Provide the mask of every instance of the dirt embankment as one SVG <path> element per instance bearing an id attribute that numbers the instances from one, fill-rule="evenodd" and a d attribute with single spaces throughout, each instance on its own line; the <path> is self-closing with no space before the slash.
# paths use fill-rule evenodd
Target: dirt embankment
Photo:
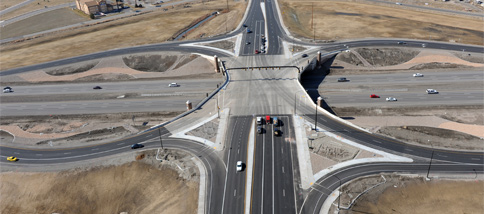
<path id="1" fill-rule="evenodd" d="M 19 128 L 10 130 L 11 133 L 15 135 L 15 138 L 9 133 L 1 131 L 1 137 L 0 141 L 2 145 L 45 146 L 67 147 L 96 144 L 122 138 L 166 121 L 180 114 L 182 112 L 156 112 L 152 113 L 129 113 L 107 114 L 99 115 L 95 114 L 87 115 L 66 115 L 44 116 L 14 117 L 2 117 L 0 125 L 16 126 Z"/>
<path id="2" fill-rule="evenodd" d="M 343 52 L 337 55 L 335 59 L 352 65 L 361 66 L 366 66 L 361 60 L 367 62 L 372 66 L 379 66 L 377 67 L 396 65 L 406 62 L 412 59 L 419 54 L 419 51 L 412 50 L 408 49 L 394 48 L 356 48 L 349 52 Z"/>
<path id="3" fill-rule="evenodd" d="M 440 148 L 459 150 L 473 150 L 484 151 L 484 142 L 481 138 L 468 134 L 460 132 L 447 129 L 419 126 L 402 126 L 400 127 L 383 127 L 377 131 L 378 133 L 390 136 L 400 140 L 418 145 L 422 145 L 430 147 L 433 147 L 434 144 Z"/>
<path id="4" fill-rule="evenodd" d="M 184 152 L 165 150 L 159 157 L 163 158 L 163 163 L 154 159 L 155 151 L 140 152 L 136 160 L 121 158 L 117 161 L 125 163 L 117 166 L 101 166 L 57 172 L 40 173 L 6 172 L 0 174 L 0 213 L 84 213 L 88 214 L 95 213 L 119 213 L 123 212 L 134 213 L 196 213 L 198 204 L 198 189 L 199 183 L 198 170 L 190 160 L 191 156 Z"/>

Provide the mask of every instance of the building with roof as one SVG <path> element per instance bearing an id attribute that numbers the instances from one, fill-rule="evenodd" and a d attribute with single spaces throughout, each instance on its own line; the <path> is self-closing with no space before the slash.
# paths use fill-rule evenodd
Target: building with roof
<path id="1" fill-rule="evenodd" d="M 112 5 L 108 4 L 107 4 L 106 0 L 76 0 L 76 8 L 80 10 L 87 14 L 97 14 L 103 12 L 101 13 L 111 12 L 113 9 Z"/>

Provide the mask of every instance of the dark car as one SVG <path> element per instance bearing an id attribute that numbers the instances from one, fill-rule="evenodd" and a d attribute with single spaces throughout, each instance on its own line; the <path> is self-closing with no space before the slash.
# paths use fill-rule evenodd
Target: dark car
<path id="1" fill-rule="evenodd" d="M 281 135 L 281 131 L 279 129 L 275 129 L 274 132 L 275 137 L 276 136 L 280 136 Z"/>
<path id="2" fill-rule="evenodd" d="M 143 148 L 145 146 L 142 144 L 137 143 L 132 145 L 131 144 L 131 149 Z"/>
<path id="3" fill-rule="evenodd" d="M 243 24 L 243 27 L 247 27 L 247 25 L 245 24 Z"/>
<path id="4" fill-rule="evenodd" d="M 342 77 L 340 78 L 338 78 L 338 82 L 345 82 L 348 80 L 346 78 Z"/>
<path id="5" fill-rule="evenodd" d="M 257 132 L 258 134 L 262 134 L 263 131 L 261 126 L 257 126 Z"/>
<path id="6" fill-rule="evenodd" d="M 307 54 L 303 54 L 302 57 L 303 58 L 305 58 L 309 56 Z"/>
<path id="7" fill-rule="evenodd" d="M 405 45 L 407 43 L 403 41 L 399 41 L 399 42 L 396 43 L 400 45 Z"/>
<path id="8" fill-rule="evenodd" d="M 96 86 L 92 88 L 96 90 L 98 89 L 102 89 L 103 88 L 99 86 Z"/>
<path id="9" fill-rule="evenodd" d="M 250 45 L 252 43 L 250 42 L 246 42 L 246 45 Z"/>

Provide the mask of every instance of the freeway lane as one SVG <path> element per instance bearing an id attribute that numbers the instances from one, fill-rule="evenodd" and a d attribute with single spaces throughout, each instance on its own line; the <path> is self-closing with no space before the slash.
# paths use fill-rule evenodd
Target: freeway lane
<path id="1" fill-rule="evenodd" d="M 429 165 L 428 163 L 421 164 L 411 163 L 410 164 L 404 163 L 368 163 L 370 164 L 365 164 L 347 167 L 327 175 L 317 181 L 311 188 L 305 200 L 303 206 L 298 213 L 313 214 L 319 213 L 324 202 L 331 193 L 338 188 L 340 183 L 342 184 L 358 177 L 375 174 L 378 174 L 382 172 L 391 173 L 397 172 L 398 173 L 415 173 L 425 175 L 427 172 Z M 467 174 L 469 179 L 474 178 L 478 173 L 483 174 L 484 169 L 482 164 L 474 165 L 466 165 L 446 164 L 432 163 L 430 171 L 430 177 L 434 174 L 444 174 L 457 175 Z"/>
<path id="2" fill-rule="evenodd" d="M 235 214 L 240 213 L 244 213 L 244 209 L 245 203 L 250 203 L 245 201 L 245 194 L 247 179 L 246 171 L 247 157 L 247 147 L 248 145 L 250 128 L 253 120 L 251 116 L 237 116 L 230 118 L 228 127 L 230 127 L 227 132 L 225 141 L 228 147 L 226 151 L 225 157 L 227 165 L 226 170 L 226 179 L 224 187 L 223 202 L 223 209 L 221 213 Z M 236 165 L 237 161 L 242 161 L 243 165 L 243 169 L 240 173 L 236 171 Z"/>
<path id="3" fill-rule="evenodd" d="M 100 82 L 78 83 L 70 83 L 66 84 L 64 83 L 56 84 L 26 85 L 12 86 L 14 93 L 0 93 L 0 98 L 2 99 L 2 103 L 6 102 L 7 97 L 16 97 L 24 95 L 40 96 L 45 95 L 74 94 L 94 94 L 113 93 L 120 94 L 127 93 L 150 94 L 154 94 L 182 92 L 195 92 L 203 90 L 204 91 L 208 90 L 211 91 L 224 82 L 224 79 L 220 78 L 221 79 L 202 79 L 160 80 L 152 81 L 154 80 L 134 80 L 119 82 Z M 168 87 L 168 85 L 173 82 L 177 82 L 181 87 Z M 92 90 L 96 86 L 101 86 L 102 90 Z"/>
<path id="4" fill-rule="evenodd" d="M 461 92 L 454 92 L 451 90 L 439 90 L 439 94 L 427 94 L 423 91 L 415 93 L 416 92 L 402 92 L 398 91 L 394 92 L 390 91 L 360 92 L 349 91 L 344 93 L 341 92 L 337 93 L 324 93 L 323 97 L 330 106 L 343 107 L 354 107 L 356 103 L 359 107 L 365 107 L 369 106 L 376 107 L 396 107 L 396 108 L 404 106 L 434 106 L 443 105 L 447 106 L 468 105 L 481 105 L 484 101 L 484 94 L 482 90 L 468 90 Z M 386 101 L 386 97 L 393 97 L 397 99 L 397 102 L 390 102 Z M 369 94 L 378 94 L 382 98 L 370 98 Z"/>
<path id="5" fill-rule="evenodd" d="M 391 84 L 407 85 L 412 84 L 431 85 L 443 83 L 475 82 L 481 85 L 473 86 L 482 88 L 483 84 L 481 80 L 484 79 L 484 72 L 481 70 L 471 70 L 467 68 L 461 68 L 459 69 L 454 69 L 451 71 L 448 70 L 430 71 L 423 73 L 425 77 L 412 77 L 413 74 L 420 71 L 411 72 L 413 71 L 398 71 L 398 73 L 366 74 L 344 75 L 331 75 L 325 77 L 322 83 L 325 88 L 336 88 L 359 87 L 363 86 L 370 87 L 379 87 L 380 85 Z M 338 78 L 345 77 L 349 80 L 346 82 L 338 82 Z"/>
<path id="6" fill-rule="evenodd" d="M 184 111 L 186 108 L 187 97 L 150 97 L 146 99 L 125 99 L 107 100 L 102 102 L 96 101 L 74 101 L 52 102 L 20 103 L 14 103 L 2 104 L 0 111 L 0 115 L 5 116 L 48 115 L 86 114 L 99 113 L 109 113 L 132 112 L 142 112 L 165 111 Z M 197 97 L 190 97 L 189 99 L 195 107 L 204 97 L 202 93 Z"/>
<path id="7" fill-rule="evenodd" d="M 90 83 L 23 86 L 13 86 L 14 92 L 0 94 L 1 103 L 0 112 L 1 116 L 36 115 L 81 114 L 102 113 L 131 112 L 170 111 L 183 111 L 186 107 L 186 101 L 190 100 L 194 106 L 195 106 L 217 87 L 223 83 L 222 79 L 198 79 L 196 80 L 184 80 L 177 82 L 181 87 L 168 87 L 168 84 L 174 81 L 149 81 L 145 82 L 141 81 L 111 83 Z M 98 91 L 91 89 L 98 84 L 104 88 Z M 126 97 L 123 98 L 117 98 L 122 95 Z"/>

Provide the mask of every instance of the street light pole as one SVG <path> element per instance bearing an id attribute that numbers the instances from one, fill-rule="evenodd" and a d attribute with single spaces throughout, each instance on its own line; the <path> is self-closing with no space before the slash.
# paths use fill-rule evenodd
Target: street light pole
<path id="1" fill-rule="evenodd" d="M 217 115 L 218 119 L 220 119 L 219 112 L 220 107 L 219 106 L 218 101 L 220 93 L 218 93 L 216 101 L 217 101 Z"/>
<path id="2" fill-rule="evenodd" d="M 430 180 L 429 175 L 430 170 L 433 157 L 434 153 L 434 150 L 432 150 L 431 158 L 430 161 L 427 174 L 427 179 Z"/>
<path id="3" fill-rule="evenodd" d="M 341 194 L 341 179 L 339 179 L 339 177 L 335 175 L 334 175 L 339 181 L 339 189 L 338 204 L 338 214 L 340 209 Z"/>
<path id="4" fill-rule="evenodd" d="M 160 141 L 161 149 L 163 149 L 163 146 L 162 141 L 160 128 L 158 128 L 159 133 L 159 137 Z"/>
<path id="5" fill-rule="evenodd" d="M 431 144 L 429 139 L 428 142 L 431 146 L 432 150 L 431 157 L 429 165 L 427 174 L 426 179 L 429 180 L 430 180 L 429 175 L 430 170 L 432 161 L 433 160 L 434 150 L 432 143 Z"/>
<path id="6" fill-rule="evenodd" d="M 316 106 L 315 110 L 316 108 L 315 119 L 315 123 L 314 127 L 315 125 L 314 130 L 318 131 L 317 130 L 317 114 L 318 110 L 317 112 L 318 108 L 317 104 L 316 102 Z"/>

